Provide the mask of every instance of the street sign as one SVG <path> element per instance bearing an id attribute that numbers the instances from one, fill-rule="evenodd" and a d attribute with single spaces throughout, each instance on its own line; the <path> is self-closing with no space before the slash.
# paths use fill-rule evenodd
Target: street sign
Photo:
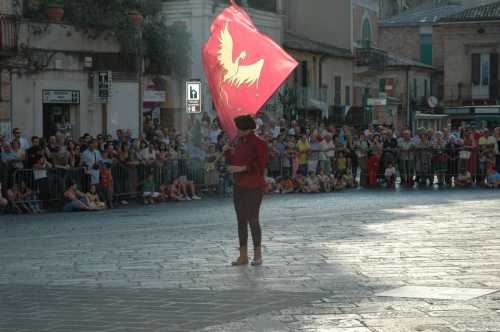
<path id="1" fill-rule="evenodd" d="M 369 98 L 367 101 L 367 105 L 370 106 L 386 106 L 387 104 L 387 99 L 379 99 Z"/>
<path id="2" fill-rule="evenodd" d="M 187 113 L 194 114 L 201 113 L 201 81 L 187 81 L 186 84 L 186 107 Z"/>
<path id="3" fill-rule="evenodd" d="M 104 104 L 108 103 L 111 96 L 112 75 L 112 71 L 101 71 L 103 72 L 98 72 L 96 76 L 97 82 L 97 89 L 96 100 L 98 103 L 102 103 Z"/>
<path id="4" fill-rule="evenodd" d="M 56 104 L 80 104 L 80 91 L 76 90 L 43 90 L 43 104 L 49 104 L 51 103 Z"/>

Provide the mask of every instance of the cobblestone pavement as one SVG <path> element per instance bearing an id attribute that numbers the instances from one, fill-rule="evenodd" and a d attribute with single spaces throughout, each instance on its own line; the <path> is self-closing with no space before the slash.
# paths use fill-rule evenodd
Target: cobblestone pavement
<path id="1" fill-rule="evenodd" d="M 228 265 L 236 253 L 236 228 L 231 200 L 214 200 L 78 214 L 52 214 L 40 216 L 0 216 L 0 331 L 328 331 L 367 332 L 415 331 L 428 332 L 479 331 L 500 331 L 500 292 L 466 301 L 377 297 L 377 293 L 407 285 L 470 288 L 500 289 L 500 192 L 483 190 L 457 191 L 417 191 L 401 192 L 360 190 L 330 195 L 300 195 L 267 197 L 262 210 L 265 266 L 233 268 Z"/>

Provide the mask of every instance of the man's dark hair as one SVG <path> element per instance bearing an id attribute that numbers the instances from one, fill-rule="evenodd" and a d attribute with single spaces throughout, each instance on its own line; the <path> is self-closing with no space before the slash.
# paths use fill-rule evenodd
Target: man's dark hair
<path id="1" fill-rule="evenodd" d="M 236 117 L 234 121 L 237 128 L 242 131 L 251 130 L 255 130 L 257 127 L 256 123 L 254 119 L 251 115 L 243 115 L 243 116 Z"/>

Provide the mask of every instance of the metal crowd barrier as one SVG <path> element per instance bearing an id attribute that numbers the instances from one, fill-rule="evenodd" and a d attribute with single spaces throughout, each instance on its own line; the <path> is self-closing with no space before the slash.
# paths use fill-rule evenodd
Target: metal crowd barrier
<path id="1" fill-rule="evenodd" d="M 486 175 L 487 154 L 484 147 L 472 149 L 461 148 L 449 149 L 441 149 L 383 150 L 379 159 L 359 158 L 352 154 L 347 154 L 347 167 L 352 170 L 361 186 L 370 186 L 366 179 L 376 177 L 376 183 L 383 181 L 385 168 L 390 161 L 397 170 L 397 177 L 401 183 L 409 182 L 452 183 L 462 169 L 469 169 L 473 182 L 479 184 L 484 183 Z M 183 159 L 169 160 L 164 163 L 130 165 L 118 163 L 112 165 L 111 170 L 113 181 L 113 194 L 115 199 L 135 198 L 142 193 L 142 185 L 147 175 L 152 174 L 157 191 L 161 185 L 169 185 L 180 176 L 184 176 L 202 191 L 226 195 L 232 183 L 232 176 L 224 169 L 208 169 L 204 160 L 196 159 Z M 8 163 L 0 162 L 0 181 L 3 185 L 4 192 L 12 186 L 29 188 L 33 193 L 25 202 L 29 201 L 42 203 L 47 206 L 60 206 L 64 200 L 63 196 L 71 180 L 75 182 L 80 191 L 87 192 L 90 185 L 90 176 L 84 168 L 17 169 Z M 292 175 L 297 166 L 289 155 L 283 154 L 271 159 L 268 168 L 268 175 L 275 177 Z M 314 171 L 318 172 L 322 170 L 329 175 L 336 173 L 336 157 L 324 161 L 309 160 L 308 166 L 315 167 Z M 374 173 L 373 164 L 377 168 Z"/>
<path id="2" fill-rule="evenodd" d="M 347 166 L 363 185 L 363 179 L 372 170 L 374 163 L 378 166 L 375 171 L 377 179 L 384 179 L 386 166 L 391 162 L 396 169 L 398 178 L 402 181 L 406 179 L 413 181 L 423 181 L 451 183 L 452 178 L 457 177 L 461 169 L 467 169 L 471 174 L 472 180 L 477 183 L 482 183 L 486 176 L 486 168 L 488 161 L 485 148 L 477 148 L 471 149 L 466 148 L 444 149 L 436 149 L 432 148 L 404 150 L 399 149 L 383 150 L 377 159 L 372 164 L 368 156 L 360 157 L 350 154 L 346 156 Z M 274 177 L 280 177 L 288 175 L 292 175 L 295 168 L 293 158 L 287 154 L 280 154 L 276 158 L 271 157 L 267 173 Z M 309 158 L 307 172 L 312 170 L 318 173 L 322 170 L 329 175 L 336 175 L 336 157 L 323 161 L 311 162 Z M 325 167 L 325 163 L 329 163 L 329 167 Z M 494 158 L 490 162 L 495 163 Z M 311 169 L 311 165 L 316 167 Z"/>

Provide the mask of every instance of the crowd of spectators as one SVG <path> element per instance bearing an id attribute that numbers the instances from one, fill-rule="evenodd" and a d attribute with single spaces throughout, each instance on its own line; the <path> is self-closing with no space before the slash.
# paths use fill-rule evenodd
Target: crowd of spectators
<path id="1" fill-rule="evenodd" d="M 227 170 L 231 156 L 232 144 L 216 122 L 205 113 L 201 119 L 189 122 L 185 136 L 175 130 L 161 128 L 150 120 L 146 120 L 142 137 L 134 138 L 131 130 L 119 130 L 113 135 L 98 135 L 94 137 L 88 134 L 76 139 L 62 133 L 47 138 L 33 137 L 28 141 L 16 127 L 10 140 L 0 135 L 0 205 L 0 209 L 8 208 L 17 213 L 39 213 L 45 206 L 41 202 L 47 188 L 40 185 L 48 176 L 48 170 L 58 170 L 63 173 L 78 169 L 83 171 L 84 179 L 78 182 L 67 177 L 62 195 L 65 211 L 94 210 L 113 207 L 117 204 L 128 204 L 121 194 L 137 194 L 146 205 L 167 201 L 181 201 L 201 198 L 202 193 L 229 193 L 231 186 L 231 176 Z M 499 163 L 500 128 L 492 129 L 457 128 L 438 131 L 420 128 L 413 133 L 407 129 L 397 129 L 390 126 L 370 126 L 364 130 L 330 125 L 300 125 L 296 122 L 276 121 L 264 121 L 257 119 L 259 135 L 268 142 L 270 159 L 266 176 L 269 193 L 309 193 L 337 191 L 358 186 L 369 187 L 385 186 L 393 188 L 397 182 L 406 187 L 439 185 L 460 187 L 481 186 L 496 188 L 500 186 Z M 11 175 L 29 169 L 29 177 Z"/>

